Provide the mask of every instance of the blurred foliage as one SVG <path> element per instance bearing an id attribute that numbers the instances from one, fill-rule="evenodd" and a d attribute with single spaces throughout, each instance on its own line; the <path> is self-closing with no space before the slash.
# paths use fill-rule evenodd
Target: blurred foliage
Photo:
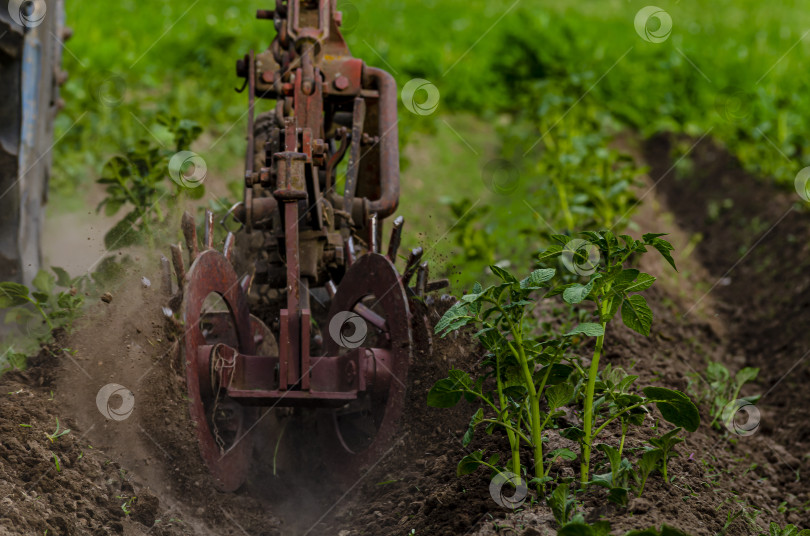
<path id="1" fill-rule="evenodd" d="M 156 234 L 163 230 L 161 226 L 168 214 L 177 212 L 178 202 L 183 194 L 193 199 L 200 199 L 206 191 L 203 185 L 206 169 L 194 169 L 194 158 L 190 152 L 180 153 L 189 149 L 190 145 L 201 133 L 201 128 L 196 122 L 171 118 L 158 118 L 161 124 L 167 127 L 172 135 L 173 145 L 169 147 L 158 140 L 141 139 L 122 156 L 114 156 L 104 165 L 99 183 L 105 185 L 106 195 L 97 208 L 104 209 L 107 216 L 115 216 L 124 206 L 130 211 L 107 232 L 104 238 L 105 248 L 109 251 L 136 245 L 148 244 L 154 248 Z M 178 162 L 176 171 L 171 169 L 171 161 L 176 155 L 186 162 Z M 200 181 L 190 181 L 185 178 L 187 173 L 199 173 Z M 172 181 L 166 180 L 167 169 L 175 174 Z M 164 236 L 164 242 L 171 240 L 171 236 Z"/>
<path id="2" fill-rule="evenodd" d="M 416 76 L 433 82 L 442 98 L 434 116 L 417 116 L 400 107 L 400 132 L 404 143 L 417 137 L 465 139 L 468 133 L 448 132 L 441 118 L 472 113 L 494 128 L 499 161 L 508 163 L 518 182 L 507 189 L 487 184 L 487 161 L 479 165 L 490 192 L 476 186 L 451 163 L 438 174 L 453 187 L 452 207 L 474 207 L 468 216 L 444 210 L 449 240 L 438 248 L 473 275 L 459 278 L 462 285 L 495 258 L 522 264 L 544 241 L 542 234 L 625 224 L 635 201 L 631 186 L 641 172 L 617 147 L 616 134 L 628 128 L 647 136 L 666 131 L 697 137 L 707 133 L 724 143 L 747 170 L 790 187 L 798 170 L 810 164 L 809 82 L 800 70 L 810 44 L 804 37 L 810 13 L 794 0 L 774 4 L 746 0 L 713 2 L 710 9 L 697 0 L 667 1 L 657 4 L 673 18 L 672 34 L 662 43 L 647 42 L 636 33 L 634 18 L 645 2 L 580 0 L 572 3 L 531 0 L 501 3 L 461 0 L 340 0 L 346 37 L 355 55 L 392 72 L 401 86 Z M 53 200 L 64 206 L 81 206 L 80 193 L 89 180 L 101 176 L 104 163 L 114 154 L 127 154 L 142 136 L 165 138 L 167 131 L 157 118 L 171 116 L 192 118 L 205 129 L 193 148 L 207 161 L 210 174 L 229 186 L 208 194 L 223 197 L 241 178 L 246 98 L 235 93 L 234 61 L 251 49 L 266 48 L 274 34 L 271 23 L 254 19 L 255 8 L 272 8 L 272 2 L 249 5 L 237 0 L 203 0 L 187 4 L 158 0 L 89 1 L 67 3 L 69 24 L 76 30 L 64 59 L 71 78 L 63 90 L 67 108 L 58 118 Z M 436 212 L 442 201 L 430 187 L 413 194 L 404 184 L 402 206 L 417 206 L 422 213 Z"/>

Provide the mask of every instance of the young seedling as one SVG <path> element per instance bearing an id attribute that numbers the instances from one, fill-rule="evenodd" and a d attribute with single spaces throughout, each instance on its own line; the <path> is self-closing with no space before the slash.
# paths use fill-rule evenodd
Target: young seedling
<path id="1" fill-rule="evenodd" d="M 71 430 L 69 429 L 60 432 L 60 424 L 58 418 L 56 418 L 56 428 L 54 432 L 50 434 L 46 433 L 45 432 L 45 436 L 53 443 L 59 438 L 71 432 Z"/>
<path id="2" fill-rule="evenodd" d="M 746 383 L 754 381 L 759 373 L 760 368 L 746 367 L 739 370 L 733 378 L 728 368 L 719 362 L 711 361 L 708 366 L 704 378 L 701 378 L 701 383 L 706 389 L 692 386 L 692 390 L 702 395 L 710 405 L 713 419 L 710 426 L 722 427 L 718 421 L 722 419 L 724 411 L 731 402 L 738 400 L 741 389 Z M 759 394 L 741 398 L 753 404 L 759 400 Z"/>
<path id="3" fill-rule="evenodd" d="M 118 499 L 123 499 L 126 501 L 120 506 L 125 515 L 129 516 L 131 513 L 132 504 L 138 499 L 134 496 L 130 497 L 121 495 L 123 496 L 117 496 Z"/>
<path id="4" fill-rule="evenodd" d="M 57 472 L 61 472 L 61 467 L 59 459 L 55 453 L 51 452 L 53 459 Z"/>
<path id="5" fill-rule="evenodd" d="M 657 467 L 664 454 L 661 449 L 649 449 L 643 453 L 638 463 L 637 482 L 639 486 L 637 490 L 637 496 L 642 496 L 646 482 L 648 478 Z"/>
<path id="6" fill-rule="evenodd" d="M 667 472 L 667 460 L 678 455 L 674 450 L 675 445 L 684 441 L 684 440 L 676 435 L 682 430 L 679 427 L 659 437 L 650 439 L 648 442 L 661 451 L 661 471 L 665 483 L 669 483 Z"/>
<path id="7" fill-rule="evenodd" d="M 520 281 L 503 268 L 492 266 L 492 271 L 502 282 L 485 289 L 479 284 L 446 312 L 434 329 L 443 336 L 471 323 L 480 329 L 475 335 L 488 352 L 483 363 L 485 373 L 475 379 L 461 370 L 451 370 L 449 377 L 438 381 L 429 392 L 427 403 L 434 407 L 453 407 L 464 397 L 470 402 L 477 401 L 485 406 L 475 412 L 463 440 L 465 446 L 471 441 L 476 427 L 484 423 L 490 433 L 496 426 L 505 429 L 510 445 L 511 459 L 506 468 L 514 474 L 521 476 L 520 445 L 525 444 L 532 449 L 534 456 L 534 484 L 543 489 L 548 478 L 543 456 L 543 430 L 564 412 L 559 409 L 568 404 L 574 394 L 574 386 L 566 380 L 574 368 L 561 363 L 573 337 L 596 336 L 603 332 L 596 324 L 583 324 L 557 338 L 536 338 L 530 331 L 527 314 L 534 302 L 528 298 L 531 294 L 548 287 L 556 272 L 552 269 L 539 269 Z M 458 468 L 459 475 L 469 473 L 479 465 L 491 466 L 497 462 L 483 460 L 483 452 L 477 452 L 463 458 Z M 544 400 L 547 411 L 540 410 Z"/>
<path id="8" fill-rule="evenodd" d="M 760 536 L 810 536 L 810 529 L 806 529 L 802 530 L 791 524 L 787 525 L 782 529 L 777 523 L 771 521 L 768 533 L 760 532 Z"/>
<path id="9" fill-rule="evenodd" d="M 629 483 L 631 477 L 636 478 L 636 474 L 631 464 L 626 458 L 622 458 L 621 454 L 619 450 L 607 444 L 599 444 L 596 448 L 605 454 L 610 464 L 611 472 L 604 475 L 594 475 L 592 482 L 609 489 L 608 500 L 622 506 L 626 505 L 628 501 Z"/>
<path id="10" fill-rule="evenodd" d="M 570 522 L 576 506 L 576 499 L 570 492 L 569 483 L 560 483 L 547 498 L 547 503 L 550 508 L 555 519 L 559 526 L 563 527 Z"/>
<path id="11" fill-rule="evenodd" d="M 574 426 L 561 431 L 561 435 L 580 444 L 581 485 L 589 484 L 591 448 L 596 437 L 615 420 L 621 423 L 622 439 L 618 449 L 606 450 L 611 456 L 615 453 L 616 463 L 610 475 L 600 483 L 611 488 L 611 499 L 625 504 L 632 467 L 621 455 L 629 425 L 640 424 L 649 411 L 646 407 L 654 403 L 665 419 L 690 431 L 696 430 L 700 422 L 698 409 L 685 394 L 660 387 L 647 387 L 641 390 L 644 396 L 630 391 L 638 377 L 607 366 L 600 374 L 599 363 L 607 323 L 621 310 L 624 323 L 644 335 L 648 335 L 653 315 L 643 298 L 635 293 L 649 288 L 656 278 L 622 265 L 632 257 L 645 252 L 647 247 L 656 248 L 672 264 L 671 246 L 658 235 L 645 235 L 641 242 L 622 235 L 623 247 L 609 230 L 601 233 L 585 233 L 596 245 L 603 262 L 595 264 L 588 281 L 551 286 L 559 278 L 555 268 L 538 269 L 520 281 L 508 271 L 496 265 L 489 267 L 501 283 L 485 288 L 478 284 L 446 312 L 434 329 L 443 336 L 468 325 L 477 327 L 475 336 L 487 351 L 480 368 L 484 371 L 476 377 L 456 368 L 431 388 L 427 402 L 432 407 L 453 407 L 463 399 L 480 405 L 473 414 L 462 442 L 466 447 L 473 439 L 476 428 L 484 424 L 488 434 L 497 428 L 503 429 L 508 439 L 511 455 L 504 470 L 498 466 L 498 455 L 485 458 L 484 451 L 476 451 L 461 460 L 456 471 L 460 475 L 469 473 L 481 466 L 488 467 L 495 473 L 506 471 L 522 476 L 521 447 L 526 445 L 532 452 L 532 462 L 525 472 L 534 472 L 530 482 L 542 494 L 550 477 L 551 465 L 560 457 L 570 459 L 575 455 L 568 449 L 559 449 L 544 457 L 543 446 L 545 430 L 566 413 L 561 409 L 574 401 L 583 403 L 583 430 Z M 596 322 L 583 322 L 564 334 L 537 334 L 536 321 L 529 313 L 543 291 L 546 297 L 561 295 L 568 304 L 578 304 L 589 299 L 596 304 Z M 573 347 L 591 337 L 596 338 L 595 350 L 588 372 L 572 352 Z M 563 246 L 553 246 L 539 257 L 544 261 L 564 255 Z M 569 239 L 559 234 L 555 239 L 562 244 Z"/>
<path id="12" fill-rule="evenodd" d="M 586 282 L 575 282 L 559 286 L 546 295 L 561 294 L 565 302 L 574 305 L 587 301 L 594 302 L 599 331 L 587 376 L 587 384 L 584 396 L 583 428 L 578 434 L 582 451 L 580 475 L 583 488 L 589 482 L 591 453 L 594 438 L 608 423 L 621 416 L 628 416 L 634 410 L 646 404 L 656 403 L 664 418 L 691 431 L 695 430 L 700 423 L 697 409 L 688 397 L 680 392 L 656 387 L 649 387 L 643 390 L 647 398 L 628 405 L 609 418 L 597 429 L 595 425 L 596 413 L 594 403 L 600 362 L 607 326 L 620 310 L 622 320 L 627 327 L 645 336 L 649 335 L 653 314 L 646 301 L 638 292 L 649 289 L 657 278 L 633 268 L 624 268 L 625 263 L 646 253 L 650 247 L 655 248 L 674 269 L 676 265 L 671 255 L 672 245 L 660 237 L 665 235 L 652 233 L 643 235 L 642 240 L 636 240 L 627 235 L 616 236 L 610 231 L 580 233 L 588 240 L 574 239 L 564 235 L 552 235 L 553 240 L 559 242 L 540 254 L 540 261 L 560 259 L 570 270 L 587 278 Z"/>

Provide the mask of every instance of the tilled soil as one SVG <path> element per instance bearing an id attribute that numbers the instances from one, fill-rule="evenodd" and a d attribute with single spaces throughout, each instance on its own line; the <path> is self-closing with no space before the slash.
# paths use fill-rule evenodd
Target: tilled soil
<path id="1" fill-rule="evenodd" d="M 317 442 L 303 421 L 288 413 L 270 413 L 256 432 L 255 469 L 241 491 L 227 494 L 215 491 L 196 451 L 174 336 L 159 310 L 165 299 L 154 286 L 140 285 L 142 274 L 131 273 L 132 283 L 115 292 L 112 303 L 98 303 L 74 337 L 42 352 L 24 373 L 6 373 L 0 383 L 0 534 L 174 534 L 321 535 L 519 535 L 556 534 L 550 510 L 533 496 L 516 513 L 498 506 L 489 495 L 489 475 L 482 470 L 461 478 L 455 476 L 456 463 L 466 452 L 460 441 L 474 407 L 463 402 L 451 411 L 426 407 L 427 390 L 453 366 L 472 371 L 482 354 L 466 333 L 420 344 L 409 372 L 407 402 L 400 435 L 383 457 L 354 483 L 336 483 L 332 470 L 302 445 Z M 641 232 L 670 232 L 681 272 L 674 274 L 657 259 L 645 259 L 643 269 L 659 277 L 659 285 L 646 293 L 656 317 L 648 339 L 617 326 L 608 334 L 604 361 L 640 376 L 639 385 L 655 384 L 685 390 L 697 386 L 709 360 L 721 361 L 733 371 L 745 366 L 761 367 L 760 380 L 744 388 L 742 395 L 760 394 L 761 425 L 754 435 L 740 437 L 709 427 L 708 408 L 701 406 L 703 426 L 677 447 L 680 455 L 669 464 L 673 482 L 666 487 L 658 474 L 651 476 L 643 497 L 622 508 L 606 502 L 603 489 L 579 497 L 586 520 L 611 520 L 615 533 L 667 523 L 695 536 L 758 535 L 770 521 L 810 526 L 810 487 L 805 484 L 810 430 L 808 395 L 810 332 L 806 327 L 810 302 L 810 217 L 794 202 L 798 199 L 744 173 L 722 148 L 703 140 L 690 151 L 691 172 L 680 173 L 672 153 L 674 145 L 690 147 L 693 141 L 661 137 L 646 144 L 639 155 L 651 164 L 650 189 L 635 220 Z M 95 401 L 100 388 L 111 382 L 125 387 L 136 400 L 132 414 L 121 420 L 106 419 Z M 629 435 L 627 450 L 639 449 L 652 434 L 653 419 Z M 476 437 L 470 448 L 499 452 L 506 442 L 499 435 Z M 281 422 L 292 422 L 278 455 L 272 452 Z M 565 477 L 578 474 L 575 462 L 560 462 L 553 471 Z M 56 418 L 72 432 L 51 442 L 44 434 L 54 431 Z M 440 302 L 425 311 L 434 324 L 448 304 Z M 551 432 L 551 447 L 567 444 Z"/>
<path id="2" fill-rule="evenodd" d="M 139 482 L 105 450 L 93 445 L 87 436 L 90 431 L 71 429 L 75 421 L 67 417 L 54 394 L 63 356 L 60 343 L 42 349 L 39 355 L 29 360 L 29 368 L 24 372 L 11 372 L 4 375 L 0 383 L 0 516 L 0 534 L 23 534 L 28 535 L 59 534 L 64 535 L 151 534 L 165 536 L 188 534 L 160 502 L 157 496 Z M 47 437 L 55 435 L 58 426 L 68 433 L 52 440 Z M 65 339 L 60 335 L 56 338 L 61 342 Z"/>

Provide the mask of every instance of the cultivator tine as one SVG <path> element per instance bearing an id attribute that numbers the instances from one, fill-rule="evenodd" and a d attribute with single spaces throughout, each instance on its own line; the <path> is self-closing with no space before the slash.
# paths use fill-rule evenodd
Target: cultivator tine
<path id="1" fill-rule="evenodd" d="M 253 274 L 247 274 L 240 280 L 240 286 L 245 295 L 248 295 L 253 281 Z"/>
<path id="2" fill-rule="evenodd" d="M 423 250 L 421 247 L 417 247 L 410 252 L 405 270 L 402 277 L 402 282 L 403 286 L 407 287 L 414 274 L 418 268 L 423 255 Z"/>
<path id="3" fill-rule="evenodd" d="M 233 265 L 233 251 L 235 243 L 235 236 L 232 232 L 228 232 L 225 239 L 223 250 L 223 254 Z"/>
<path id="4" fill-rule="evenodd" d="M 387 256 L 392 263 L 396 263 L 396 256 L 401 243 L 401 239 L 404 222 L 404 218 L 402 216 L 398 216 L 393 223 L 387 254 Z"/>
<path id="5" fill-rule="evenodd" d="M 355 262 L 354 242 L 353 238 L 350 234 L 346 242 L 345 248 L 345 252 L 347 261 L 347 265 L 350 266 Z"/>
<path id="6" fill-rule="evenodd" d="M 179 291 L 181 294 L 184 284 L 186 275 L 182 253 L 181 244 L 171 245 L 172 264 L 173 263 Z"/>
<path id="7" fill-rule="evenodd" d="M 208 209 L 205 210 L 204 231 L 204 249 L 213 249 L 214 233 L 214 225 L 213 212 Z"/>
<path id="8" fill-rule="evenodd" d="M 182 231 L 185 238 L 187 249 L 189 253 L 189 265 L 193 264 L 199 253 L 196 228 L 194 220 L 189 212 L 184 212 L 181 222 Z"/>
<path id="9" fill-rule="evenodd" d="M 443 289 L 449 287 L 449 279 L 440 279 L 435 281 L 427 283 L 425 287 L 425 293 L 429 293 Z"/>
<path id="10" fill-rule="evenodd" d="M 388 331 L 388 329 L 385 318 L 379 315 L 367 306 L 361 303 L 357 303 L 353 308 L 354 312 L 381 331 L 386 332 Z"/>
<path id="11" fill-rule="evenodd" d="M 172 292 L 171 270 L 170 266 L 169 261 L 164 255 L 161 255 L 160 259 L 162 282 L 162 290 L 165 295 L 171 296 Z"/>
<path id="12" fill-rule="evenodd" d="M 379 253 L 380 250 L 378 238 L 378 229 L 379 223 L 378 218 L 376 213 L 372 213 L 369 218 L 369 249 L 374 253 Z"/>
<path id="13" fill-rule="evenodd" d="M 426 290 L 427 282 L 429 274 L 429 267 L 427 261 L 420 264 L 418 268 L 415 291 L 416 295 L 420 297 L 424 297 Z"/>

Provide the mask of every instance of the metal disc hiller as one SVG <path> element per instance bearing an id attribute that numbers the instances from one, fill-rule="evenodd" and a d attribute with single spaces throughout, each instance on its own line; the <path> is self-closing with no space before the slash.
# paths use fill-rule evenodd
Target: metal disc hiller
<path id="1" fill-rule="evenodd" d="M 424 318 L 414 321 L 411 300 L 446 286 L 447 281 L 428 282 L 428 269 L 420 247 L 410 252 L 402 274 L 395 268 L 403 225 L 402 217 L 395 218 L 386 251 L 381 250 L 383 221 L 394 213 L 399 203 L 399 163 L 396 83 L 391 75 L 352 57 L 339 30 L 342 18 L 334 0 L 277 0 L 275 11 L 258 11 L 258 18 L 272 20 L 277 34 L 269 48 L 260 54 L 250 53 L 237 63 L 237 75 L 245 79 L 249 102 L 244 199 L 228 212 L 243 228 L 226 236 L 222 253 L 214 249 L 214 216 L 206 211 L 201 252 L 193 218 L 186 214 L 182 223 L 190 262 L 187 271 L 180 246 L 172 246 L 172 259 L 179 287 L 171 302 L 174 310 L 181 310 L 184 333 L 181 348 L 191 412 L 203 459 L 221 490 L 236 490 L 244 481 L 250 468 L 253 426 L 260 417 L 259 408 L 313 408 L 323 460 L 338 474 L 351 474 L 374 462 L 392 443 L 403 409 L 408 369 L 413 350 L 414 326 L 425 326 Z M 276 100 L 274 110 L 255 116 L 254 110 L 256 98 Z M 337 167 L 348 153 L 344 174 Z M 343 181 L 343 194 L 335 189 Z"/>

